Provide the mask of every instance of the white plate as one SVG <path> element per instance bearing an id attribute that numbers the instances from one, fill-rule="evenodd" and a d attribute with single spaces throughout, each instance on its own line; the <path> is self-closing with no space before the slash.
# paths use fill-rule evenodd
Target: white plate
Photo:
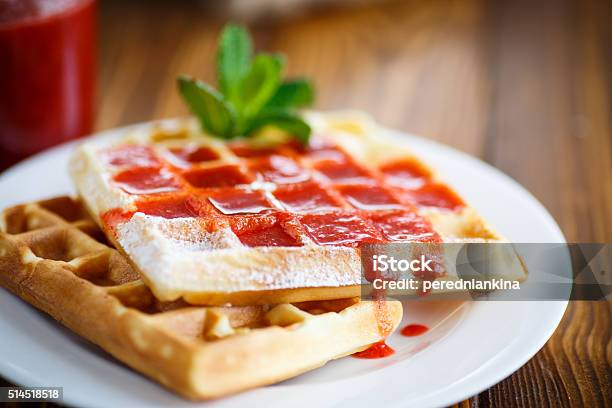
<path id="1" fill-rule="evenodd" d="M 505 378 L 531 358 L 544 344 L 556 328 L 568 303 L 564 301 L 523 302 L 432 303 L 424 302 L 405 304 L 403 325 L 414 322 L 428 325 L 432 329 L 423 336 L 408 338 L 395 334 L 387 342 L 397 350 L 393 356 L 377 360 L 346 358 L 332 362 L 321 368 L 288 381 L 201 405 L 214 407 L 255 406 L 317 406 L 350 405 L 355 407 L 390 406 L 445 406 L 472 396 Z M 64 386 L 64 402 L 71 405 L 92 407 L 121 406 L 198 406 L 174 395 L 155 383 L 134 372 L 5 290 L 0 291 L 0 375 L 17 383 L 30 386 Z M 419 137 L 388 131 L 402 143 L 407 143 L 428 162 L 435 166 L 452 186 L 504 235 L 514 242 L 564 242 L 563 234 L 550 215 L 537 200 L 513 180 L 481 161 L 443 145 Z M 66 170 L 66 163 L 73 144 L 67 144 L 38 155 L 10 169 L 0 177 L 0 208 L 27 201 L 73 192 Z M 97 137 L 112 137 L 114 130 Z"/>

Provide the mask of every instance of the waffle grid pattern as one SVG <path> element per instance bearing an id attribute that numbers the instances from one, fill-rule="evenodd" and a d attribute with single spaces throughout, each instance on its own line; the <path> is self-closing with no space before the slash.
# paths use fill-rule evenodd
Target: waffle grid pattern
<path id="1" fill-rule="evenodd" d="M 321 365 L 331 359 L 350 354 L 388 335 L 381 332 L 372 302 L 360 302 L 356 299 L 237 307 L 195 307 L 181 301 L 163 302 L 157 300 L 125 258 L 105 241 L 104 235 L 88 216 L 79 202 L 65 196 L 49 200 L 15 207 L 4 211 L 0 236 L 0 281 L 2 285 L 134 368 L 190 398 L 211 398 L 288 378 Z M 401 306 L 396 302 L 385 302 L 393 330 L 401 318 Z M 302 353 L 305 347 L 313 352 Z M 231 356 L 243 356 L 239 361 Z"/>
<path id="2" fill-rule="evenodd" d="M 448 210 L 462 209 L 463 203 L 445 185 L 430 181 L 427 171 L 414 160 L 395 163 L 374 169 L 361 166 L 339 147 L 326 141 L 306 149 L 287 144 L 274 148 L 255 148 L 239 143 L 211 145 L 188 144 L 180 147 L 125 145 L 106 150 L 101 154 L 115 185 L 134 197 L 137 211 L 166 218 L 185 217 L 199 217 L 206 220 L 210 231 L 229 226 L 245 246 L 300 246 L 305 244 L 357 246 L 363 242 L 421 241 L 439 243 L 440 237 L 416 207 L 419 203 Z"/>

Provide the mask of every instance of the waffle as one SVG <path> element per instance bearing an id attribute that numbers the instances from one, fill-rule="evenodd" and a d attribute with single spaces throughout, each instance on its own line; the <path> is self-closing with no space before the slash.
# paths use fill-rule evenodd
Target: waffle
<path id="1" fill-rule="evenodd" d="M 310 148 L 301 148 L 268 130 L 252 141 L 225 142 L 202 135 L 194 121 L 182 119 L 143 125 L 129 130 L 117 138 L 95 139 L 80 146 L 71 159 L 71 175 L 90 213 L 116 247 L 125 253 L 158 299 L 172 301 L 182 298 L 192 304 L 219 305 L 229 303 L 238 305 L 335 299 L 359 295 L 361 279 L 359 248 L 363 243 L 411 242 L 501 241 L 501 237 L 470 207 L 407 148 L 390 139 L 366 118 L 354 115 L 311 114 L 308 119 L 315 131 Z"/>
<path id="2" fill-rule="evenodd" d="M 399 323 L 402 313 L 401 304 L 395 301 L 368 302 L 351 299 L 302 303 L 235 307 L 195 307 L 180 301 L 160 302 L 139 278 L 138 274 L 126 259 L 106 242 L 104 235 L 87 214 L 80 202 L 66 196 L 45 201 L 17 206 L 5 211 L 1 219 L 0 248 L 0 284 L 128 365 L 180 394 L 193 399 L 213 398 L 286 379 L 323 365 L 328 361 L 356 352 L 386 337 Z"/>

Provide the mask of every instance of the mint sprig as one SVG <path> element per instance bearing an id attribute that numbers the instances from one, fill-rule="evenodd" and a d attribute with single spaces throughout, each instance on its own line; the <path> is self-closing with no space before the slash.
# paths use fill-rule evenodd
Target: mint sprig
<path id="1" fill-rule="evenodd" d="M 237 25 L 227 25 L 220 36 L 217 54 L 217 78 L 219 91 L 207 84 L 187 76 L 179 76 L 178 83 L 179 91 L 192 112 L 198 119 L 204 131 L 211 135 L 225 139 L 251 135 L 266 126 L 273 126 L 286 132 L 304 144 L 308 143 L 311 131 L 310 126 L 299 116 L 296 109 L 311 105 L 314 99 L 314 90 L 310 81 L 303 78 L 292 79 L 283 81 L 282 77 L 285 61 L 282 55 L 276 54 L 260 53 L 252 57 L 252 42 L 246 29 Z"/>

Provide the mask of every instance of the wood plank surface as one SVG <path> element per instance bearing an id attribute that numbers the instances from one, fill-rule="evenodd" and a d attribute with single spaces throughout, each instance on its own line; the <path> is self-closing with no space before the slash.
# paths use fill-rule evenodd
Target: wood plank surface
<path id="1" fill-rule="evenodd" d="M 549 209 L 570 242 L 612 242 L 612 1 L 561 1 L 410 0 L 377 2 L 352 8 L 330 7 L 291 17 L 259 19 L 249 22 L 258 48 L 282 51 L 289 57 L 288 73 L 312 76 L 318 89 L 317 109 L 355 108 L 368 111 L 381 123 L 404 131 L 413 132 L 447 144 L 478 157 L 507 173 L 528 189 Z M 201 2 L 126 2 L 102 0 L 100 11 L 100 38 L 99 107 L 96 128 L 100 130 L 141 121 L 187 114 L 175 90 L 175 76 L 184 72 L 211 81 L 216 37 L 226 18 Z M 538 354 L 510 377 L 456 407 L 612 406 L 612 383 L 611 302 L 571 302 L 558 330 Z"/>

